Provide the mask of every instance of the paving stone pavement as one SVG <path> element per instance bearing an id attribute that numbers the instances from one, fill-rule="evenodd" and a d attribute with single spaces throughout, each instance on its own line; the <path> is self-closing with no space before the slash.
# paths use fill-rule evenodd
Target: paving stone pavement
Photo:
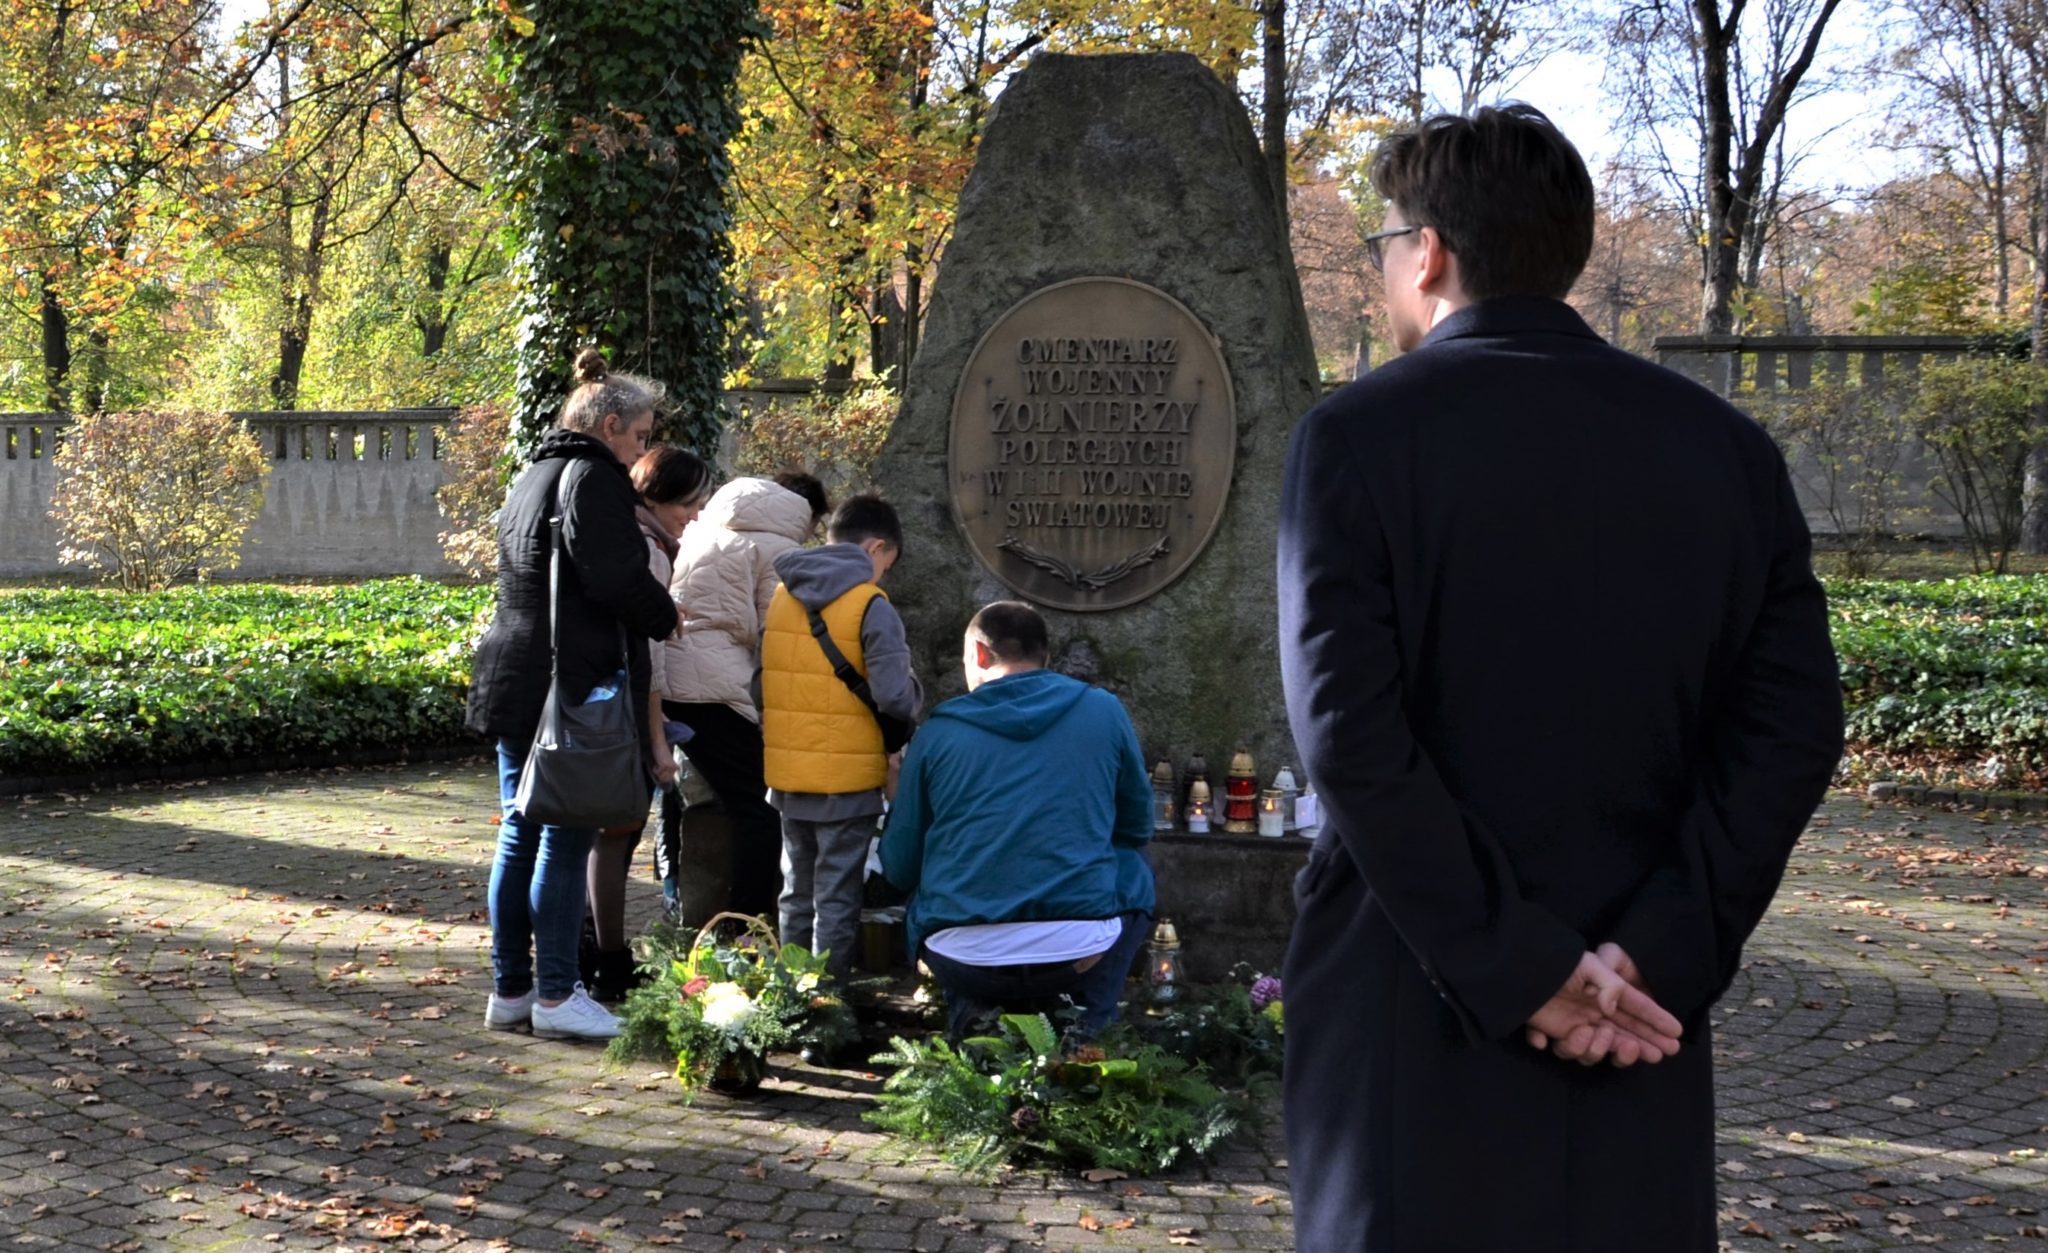
<path id="1" fill-rule="evenodd" d="M 488 975 L 485 904 L 496 784 L 480 763 L 255 778 L 14 803 L 0 839 L 0 1243 L 22 1248 L 767 1249 L 1289 1248 L 1285 1166 L 1274 1132 L 1159 1180 L 1097 1182 L 1031 1171 L 979 1183 L 892 1144 L 861 1122 L 873 1079 L 784 1062 L 756 1099 L 681 1101 L 670 1077 L 650 1068 L 604 1069 L 593 1047 L 481 1030 Z M 2048 1182 L 2048 1095 L 2040 1060 L 2048 1041 L 2047 849 L 2037 824 L 1833 799 L 1815 824 L 1718 1018 L 1724 1248 L 2048 1246 L 2048 1219 L 2036 1214 Z M 630 907 L 644 919 L 656 905 L 643 875 Z"/>

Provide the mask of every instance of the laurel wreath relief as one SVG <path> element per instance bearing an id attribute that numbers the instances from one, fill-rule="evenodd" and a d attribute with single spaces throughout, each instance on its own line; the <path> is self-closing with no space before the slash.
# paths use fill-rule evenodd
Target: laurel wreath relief
<path id="1" fill-rule="evenodd" d="M 1048 572 L 1074 588 L 1089 591 L 1099 591 L 1124 578 L 1137 569 L 1165 555 L 1168 550 L 1168 537 L 1163 536 L 1150 546 L 1094 571 L 1083 571 L 1063 559 L 1037 550 L 1012 535 L 1007 535 L 997 544 L 998 548 L 1012 553 L 1025 562 Z"/>

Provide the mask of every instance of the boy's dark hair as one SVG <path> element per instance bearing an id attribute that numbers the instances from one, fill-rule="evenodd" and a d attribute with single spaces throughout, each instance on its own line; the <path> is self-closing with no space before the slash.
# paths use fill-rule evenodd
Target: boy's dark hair
<path id="1" fill-rule="evenodd" d="M 1046 622 L 1034 607 L 1020 601 L 996 601 L 985 606 L 974 615 L 967 628 L 968 635 L 984 644 L 997 659 L 1006 664 L 1024 662 L 1043 666 L 1050 655 Z"/>
<path id="2" fill-rule="evenodd" d="M 792 468 L 777 473 L 772 479 L 776 484 L 804 498 L 810 506 L 813 526 L 832 512 L 829 496 L 822 482 L 814 475 Z"/>
<path id="3" fill-rule="evenodd" d="M 1408 225 L 1435 227 L 1456 259 L 1462 288 L 1474 301 L 1513 295 L 1564 298 L 1584 268 L 1592 250 L 1594 207 L 1592 180 L 1578 151 L 1542 112 L 1526 104 L 1481 108 L 1470 116 L 1443 114 L 1424 120 L 1415 130 L 1393 134 L 1379 147 L 1371 168 L 1371 185 L 1391 204 L 1399 207 Z"/>
<path id="4" fill-rule="evenodd" d="M 893 507 L 878 495 L 860 494 L 844 499 L 833 513 L 827 527 L 827 537 L 830 542 L 858 544 L 869 539 L 880 539 L 894 547 L 900 556 L 903 549 L 903 537 L 899 518 Z"/>

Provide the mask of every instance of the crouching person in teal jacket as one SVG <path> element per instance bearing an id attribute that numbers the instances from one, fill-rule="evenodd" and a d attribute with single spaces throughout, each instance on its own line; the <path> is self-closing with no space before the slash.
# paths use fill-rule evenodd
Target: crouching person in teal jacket
<path id="1" fill-rule="evenodd" d="M 1152 832 L 1151 789 L 1130 718 L 1114 695 L 1044 668 L 1048 655 L 1047 625 L 1033 608 L 1017 601 L 986 605 L 967 627 L 962 658 L 969 693 L 937 705 L 906 751 L 880 852 L 886 877 L 909 893 L 908 942 L 945 989 L 955 1042 L 983 1014 L 1078 1007 L 1074 1036 L 1090 1038 L 1110 1024 L 1154 904 L 1153 875 L 1142 851 Z"/>

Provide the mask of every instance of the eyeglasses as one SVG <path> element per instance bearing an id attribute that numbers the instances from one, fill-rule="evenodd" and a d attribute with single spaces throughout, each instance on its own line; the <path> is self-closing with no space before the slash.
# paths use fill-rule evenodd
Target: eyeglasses
<path id="1" fill-rule="evenodd" d="M 1419 225 L 1410 225 L 1402 227 L 1386 229 L 1367 235 L 1363 240 L 1369 262 L 1375 271 L 1383 272 L 1384 260 L 1384 242 L 1390 239 L 1417 233 L 1425 228 Z"/>

